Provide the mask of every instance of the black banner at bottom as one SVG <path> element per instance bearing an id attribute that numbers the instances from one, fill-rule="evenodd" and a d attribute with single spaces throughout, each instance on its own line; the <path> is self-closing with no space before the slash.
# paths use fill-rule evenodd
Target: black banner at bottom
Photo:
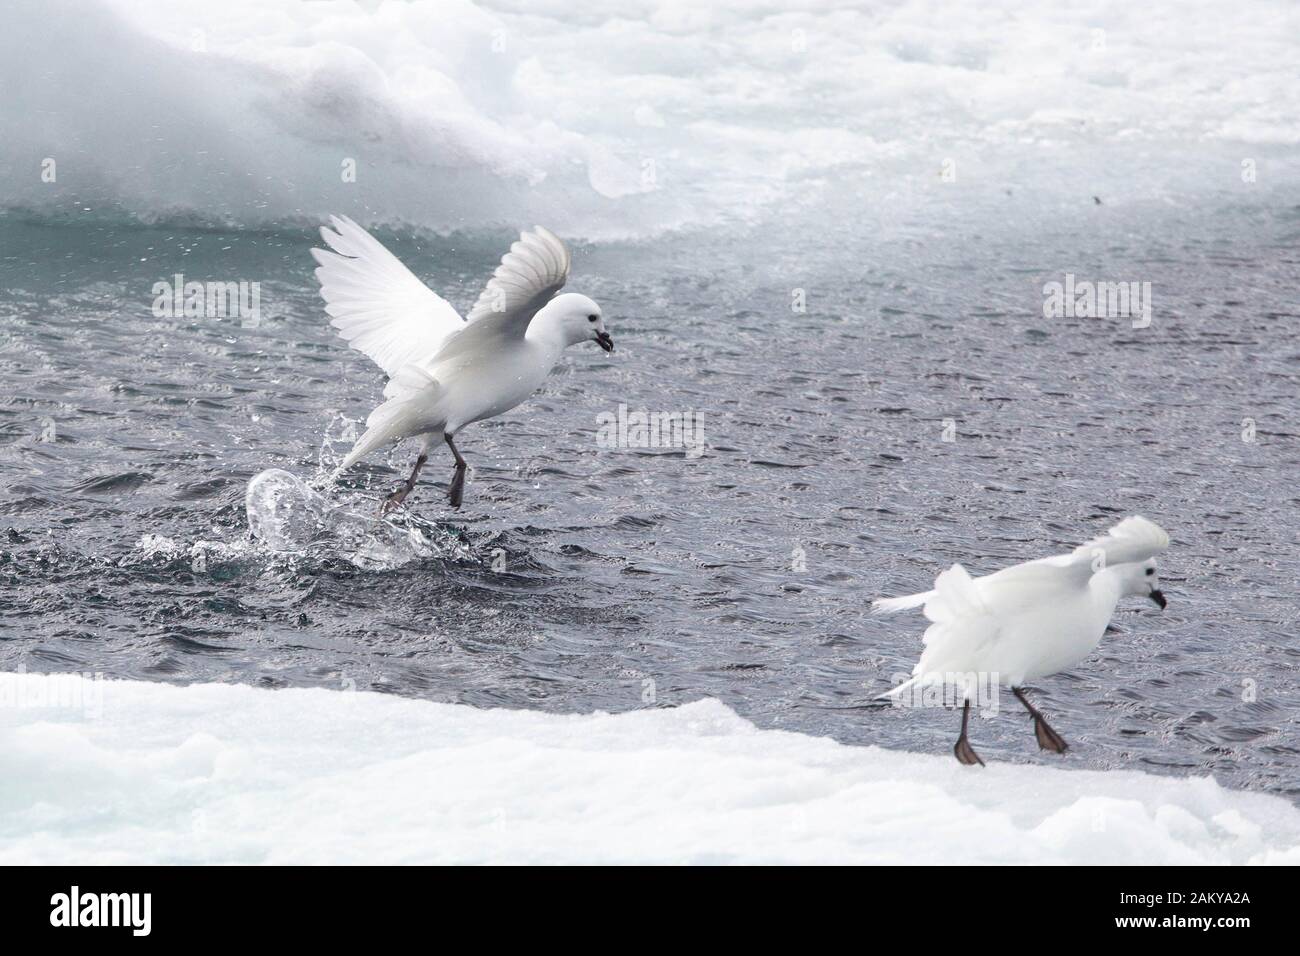
<path id="1" fill-rule="evenodd" d="M 1017 935 L 1039 931 L 1068 938 L 1204 939 L 1227 945 L 1287 930 L 1290 874 L 1286 869 L 1171 868 L 857 868 L 616 869 L 598 874 L 586 869 L 470 868 L 166 868 L 9 868 L 9 887 L 0 910 L 10 947 L 76 935 L 78 943 L 141 945 L 147 940 L 223 943 L 244 941 L 373 942 L 376 928 L 464 932 L 479 923 L 497 943 L 513 929 L 533 944 L 556 929 L 606 940 L 653 931 L 666 947 L 686 923 L 733 936 L 780 929 L 854 931 L 869 939 L 904 927 L 909 936 L 931 930 L 943 936 L 959 925 L 983 926 L 992 939 L 1009 929 Z"/>

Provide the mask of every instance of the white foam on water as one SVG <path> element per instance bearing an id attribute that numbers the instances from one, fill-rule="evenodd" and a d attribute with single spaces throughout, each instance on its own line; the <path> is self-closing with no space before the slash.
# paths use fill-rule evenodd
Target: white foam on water
<path id="1" fill-rule="evenodd" d="M 513 710 L 485 710 L 361 692 L 90 680 L 54 675 L 0 675 L 0 750 L 6 754 L 6 785 L 0 789 L 0 863 L 336 863 L 340 862 L 985 863 L 1300 864 L 1300 810 L 1280 798 L 1227 790 L 1210 780 L 995 764 L 983 769 L 962 767 L 950 758 L 848 746 L 798 733 L 757 729 L 715 700 L 626 713 L 565 716 Z"/>
<path id="2" fill-rule="evenodd" d="M 327 496 L 283 469 L 267 469 L 250 478 L 245 497 L 248 535 L 232 541 L 210 540 L 183 541 L 161 534 L 147 533 L 140 536 L 133 549 L 117 562 L 124 567 L 140 562 L 188 560 L 195 572 L 214 571 L 224 565 L 269 561 L 274 566 L 299 560 L 337 557 L 366 572 L 394 570 L 415 561 L 434 557 L 472 559 L 472 548 L 454 531 L 408 515 L 400 520 L 380 517 L 376 497 L 350 495 L 335 489 Z"/>
<path id="3" fill-rule="evenodd" d="M 334 553 L 363 570 L 391 570 L 419 559 L 455 553 L 464 556 L 469 552 L 453 533 L 429 529 L 429 534 L 417 527 L 398 525 L 379 516 L 376 501 L 366 497 L 362 506 L 371 513 L 359 514 L 356 500 L 328 497 L 283 469 L 268 469 L 252 477 L 246 490 L 246 513 L 251 540 L 272 553 L 295 555 Z"/>

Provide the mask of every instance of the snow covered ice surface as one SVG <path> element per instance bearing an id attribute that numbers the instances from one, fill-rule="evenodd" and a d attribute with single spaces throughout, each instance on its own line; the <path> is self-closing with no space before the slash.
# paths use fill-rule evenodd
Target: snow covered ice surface
<path id="1" fill-rule="evenodd" d="M 0 748 L 6 755 L 6 785 L 0 789 L 0 863 L 1039 863 L 1300 864 L 1300 811 L 1277 797 L 1225 790 L 1212 780 L 998 765 L 981 770 L 961 767 L 949 758 L 854 747 L 796 733 L 757 729 L 715 700 L 626 713 L 558 716 L 518 710 L 488 710 L 360 692 L 91 680 L 75 675 L 0 674 Z"/>
<path id="2" fill-rule="evenodd" d="M 892 231 L 904 196 L 935 194 L 949 211 L 939 164 L 955 157 L 964 190 L 1010 186 L 1047 208 L 1085 188 L 1118 202 L 1234 187 L 1243 156 L 1260 162 L 1259 191 L 1292 178 L 1297 138 L 1293 42 L 1300 13 L 1288 2 L 1252 4 L 1249 13 L 1225 19 L 1220 5 L 1163 1 L 1129 5 L 1071 0 L 936 5 L 928 0 L 849 4 L 820 0 L 787 5 L 640 0 L 479 4 L 465 0 L 347 3 L 247 0 L 208 3 L 171 0 L 15 0 L 0 41 L 0 86 L 21 92 L 0 104 L 0 162 L 24 169 L 34 156 L 58 157 L 84 217 L 118 208 L 142 219 L 263 225 L 339 212 L 340 160 L 352 156 L 361 166 L 346 201 L 374 222 L 403 222 L 437 230 L 543 222 L 567 238 L 611 239 L 760 220 L 773 211 L 786 231 L 823 188 L 837 217 L 852 208 L 864 235 Z M 11 178 L 1 199 L 27 209 L 65 212 L 66 196 L 32 176 Z M 60 82 L 34 83 L 53 64 Z"/>

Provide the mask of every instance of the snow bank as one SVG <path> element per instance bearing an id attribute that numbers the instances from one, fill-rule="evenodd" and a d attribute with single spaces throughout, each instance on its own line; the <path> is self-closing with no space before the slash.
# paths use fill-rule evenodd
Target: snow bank
<path id="1" fill-rule="evenodd" d="M 403 221 L 440 230 L 543 222 L 570 238 L 642 237 L 677 227 L 719 225 L 778 213 L 785 227 L 811 197 L 826 189 L 838 216 L 848 203 L 867 224 L 915 191 L 949 205 L 955 187 L 1042 197 L 1046 208 L 1102 192 L 1109 204 L 1140 197 L 1222 190 L 1238 201 L 1293 179 L 1300 87 L 1293 81 L 1300 8 L 1283 0 L 1250 4 L 1249 12 L 1227 18 L 1219 5 L 1157 0 L 1127 5 L 1101 0 L 845 3 L 831 0 L 776 4 L 758 0 L 703 5 L 685 0 L 539 0 L 481 3 L 464 0 L 221 0 L 10 0 L 0 36 L 0 163 L 16 171 L 0 184 L 0 205 L 92 215 L 117 207 L 143 219 L 259 224 L 347 211 L 365 221 Z M 1258 181 L 1243 191 L 1242 159 L 1259 163 Z M 45 159 L 56 161 L 57 180 L 41 178 Z"/>
<path id="2" fill-rule="evenodd" d="M 5 784 L 0 790 L 0 863 L 654 862 L 659 863 L 1300 863 L 1300 811 L 1279 798 L 1225 790 L 1211 780 L 1010 766 L 968 770 L 950 759 L 856 747 L 789 732 L 759 730 L 716 701 L 613 715 L 556 716 L 524 711 L 486 710 L 372 694 L 313 689 L 270 691 L 239 685 L 176 686 L 141 682 L 96 682 L 73 675 L 0 675 L 0 751 L 5 754 Z"/>

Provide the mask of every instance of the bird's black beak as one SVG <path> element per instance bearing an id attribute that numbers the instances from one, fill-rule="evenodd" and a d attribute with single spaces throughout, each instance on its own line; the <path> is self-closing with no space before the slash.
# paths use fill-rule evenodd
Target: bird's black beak
<path id="1" fill-rule="evenodd" d="M 1167 601 L 1161 590 L 1156 590 L 1150 591 L 1149 598 L 1163 610 L 1167 607 Z"/>
<path id="2" fill-rule="evenodd" d="M 601 348 L 607 352 L 612 352 L 615 348 L 611 337 L 608 332 L 598 331 L 596 334 L 596 340 Z"/>

